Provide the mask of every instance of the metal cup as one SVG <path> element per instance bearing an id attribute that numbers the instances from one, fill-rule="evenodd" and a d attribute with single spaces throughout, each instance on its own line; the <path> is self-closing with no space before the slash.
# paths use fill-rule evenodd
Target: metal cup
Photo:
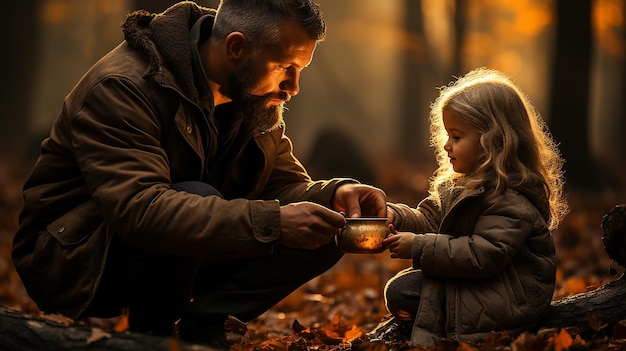
<path id="1" fill-rule="evenodd" d="M 388 227 L 386 218 L 346 218 L 347 224 L 336 236 L 336 244 L 347 253 L 355 253 L 364 254 L 379 253 L 384 252 L 383 241 L 390 232 Z"/>

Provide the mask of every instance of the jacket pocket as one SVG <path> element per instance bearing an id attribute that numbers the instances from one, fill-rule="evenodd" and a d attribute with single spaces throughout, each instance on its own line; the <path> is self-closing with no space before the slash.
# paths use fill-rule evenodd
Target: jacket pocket
<path id="1" fill-rule="evenodd" d="M 86 241 L 90 236 L 102 222 L 102 217 L 93 199 L 89 201 L 80 205 L 59 218 L 47 226 L 47 232 L 59 242 L 62 246 L 67 247 L 76 246 Z"/>
<path id="2" fill-rule="evenodd" d="M 104 228 L 102 217 L 94 201 L 90 200 L 86 203 L 80 205 L 48 225 L 46 230 L 38 233 L 32 252 L 22 259 L 20 264 L 23 280 L 28 289 L 29 294 L 37 304 L 42 311 L 61 313 L 71 318 L 78 318 L 91 300 L 102 271 L 110 236 Z"/>
<path id="3" fill-rule="evenodd" d="M 526 305 L 528 302 L 525 296 L 523 287 L 519 277 L 515 269 L 511 266 L 505 270 L 504 277 L 507 283 L 507 288 L 511 297 L 513 302 L 518 306 Z"/>

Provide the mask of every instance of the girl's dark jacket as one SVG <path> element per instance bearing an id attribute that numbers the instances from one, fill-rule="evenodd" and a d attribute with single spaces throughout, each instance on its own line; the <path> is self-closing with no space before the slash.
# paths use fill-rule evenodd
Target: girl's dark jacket
<path id="1" fill-rule="evenodd" d="M 413 245 L 413 269 L 421 269 L 424 277 L 419 305 L 410 340 L 414 345 L 429 346 L 438 343 L 442 338 L 460 341 L 477 341 L 493 331 L 508 331 L 514 333 L 530 328 L 538 322 L 550 305 L 554 290 L 556 270 L 555 246 L 547 224 L 549 212 L 542 186 L 528 186 L 499 193 L 487 187 L 464 191 L 453 186 L 449 191 L 442 191 L 440 199 L 428 197 L 415 208 L 400 204 L 389 204 L 395 214 L 394 226 L 397 230 L 424 234 L 416 235 Z"/>
<path id="2" fill-rule="evenodd" d="M 12 252 L 15 266 L 29 294 L 42 311 L 60 313 L 77 319 L 90 303 L 101 279 L 113 233 L 141 248 L 167 254 L 215 258 L 232 258 L 270 255 L 280 233 L 280 205 L 298 201 L 309 201 L 329 206 L 336 187 L 347 179 L 313 182 L 293 154 L 291 141 L 284 135 L 284 126 L 272 131 L 256 132 L 228 159 L 220 163 L 225 180 L 216 186 L 225 195 L 225 199 L 214 196 L 202 197 L 169 189 L 171 184 L 183 181 L 207 181 L 209 168 L 215 169 L 217 133 L 212 117 L 214 109 L 211 99 L 200 99 L 194 78 L 189 32 L 200 17 L 210 15 L 204 28 L 210 28 L 215 10 L 199 7 L 191 2 L 183 2 L 158 15 L 135 13 L 128 16 L 123 26 L 126 40 L 94 65 L 68 95 L 47 139 L 41 144 L 41 154 L 24 188 L 24 205 Z"/>

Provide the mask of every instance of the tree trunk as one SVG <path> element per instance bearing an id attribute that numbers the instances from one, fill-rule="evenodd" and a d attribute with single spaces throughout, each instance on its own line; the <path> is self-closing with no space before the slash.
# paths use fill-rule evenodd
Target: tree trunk
<path id="1" fill-rule="evenodd" d="M 454 35 L 455 39 L 454 44 L 453 64 L 452 71 L 456 77 L 462 77 L 466 72 L 463 63 L 463 45 L 467 24 L 466 18 L 468 9 L 468 0 L 455 0 L 454 30 Z"/>
<path id="2" fill-rule="evenodd" d="M 30 140 L 29 123 L 31 118 L 32 92 L 35 85 L 36 71 L 39 55 L 40 27 L 37 14 L 40 13 L 40 0 L 21 0 L 4 2 L 2 11 L 0 11 L 0 40 L 4 53 L 1 59 L 0 67 L 3 67 L 3 89 L 0 95 L 0 105 L 2 109 L 0 116 L 0 150 L 11 150 L 14 156 L 19 157 L 23 155 Z"/>
<path id="3" fill-rule="evenodd" d="M 557 22 L 557 31 L 552 72 L 552 88 L 549 119 L 549 124 L 556 141 L 560 143 L 560 149 L 563 156 L 567 161 L 564 166 L 568 183 L 574 187 L 586 190 L 593 190 L 599 187 L 598 180 L 599 167 L 590 166 L 594 161 L 590 153 L 590 137 L 588 131 L 591 53 L 591 1 L 582 1 L 556 0 Z"/>
<path id="4" fill-rule="evenodd" d="M 416 98 L 424 94 L 420 83 L 429 73 L 429 64 L 430 60 L 428 52 L 422 44 L 418 47 L 404 49 L 403 66 L 404 71 L 401 91 L 403 107 L 399 133 L 401 140 L 401 155 L 411 163 L 416 163 L 425 158 L 421 150 L 428 149 L 428 139 L 415 137 L 421 135 L 426 135 L 427 131 L 423 122 L 428 114 L 428 106 Z M 424 42 L 424 29 L 423 14 L 421 8 L 421 0 L 404 0 L 405 29 L 411 37 L 419 38 L 418 43 Z M 422 77 L 417 79 L 414 77 Z"/>

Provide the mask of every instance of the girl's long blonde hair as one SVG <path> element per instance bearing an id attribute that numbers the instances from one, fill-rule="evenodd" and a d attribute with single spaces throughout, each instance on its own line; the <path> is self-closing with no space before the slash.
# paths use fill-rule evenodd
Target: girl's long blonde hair
<path id="1" fill-rule="evenodd" d="M 539 184 L 543 186 L 550 209 L 549 229 L 555 229 L 568 210 L 564 192 L 563 162 L 558 149 L 543 119 L 520 88 L 501 72 L 485 68 L 480 68 L 472 71 L 441 89 L 439 96 L 431 106 L 430 121 L 431 143 L 435 150 L 436 159 L 439 166 L 432 179 L 430 193 L 439 199 L 439 190 L 444 183 L 463 177 L 463 187 L 468 188 L 478 187 L 489 181 L 494 183 L 496 191 L 502 192 L 510 187 L 522 188 L 527 185 Z M 443 122 L 442 112 L 449 109 L 457 112 L 468 126 L 475 128 L 481 134 L 480 143 L 484 151 L 477 169 L 470 174 L 461 174 L 454 172 L 444 146 L 448 138 Z"/>

